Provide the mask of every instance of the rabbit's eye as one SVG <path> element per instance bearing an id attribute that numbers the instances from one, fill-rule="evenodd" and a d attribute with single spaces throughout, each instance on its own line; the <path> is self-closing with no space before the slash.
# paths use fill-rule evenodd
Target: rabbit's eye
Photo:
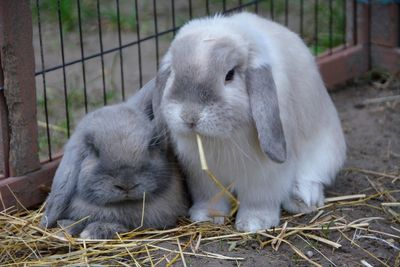
<path id="1" fill-rule="evenodd" d="M 226 74 L 225 81 L 226 82 L 228 82 L 233 80 L 235 72 L 234 69 L 232 69 Z"/>
<path id="2" fill-rule="evenodd" d="M 94 147 L 93 147 L 92 151 L 94 155 L 98 158 L 100 157 L 100 153 L 98 149 Z"/>

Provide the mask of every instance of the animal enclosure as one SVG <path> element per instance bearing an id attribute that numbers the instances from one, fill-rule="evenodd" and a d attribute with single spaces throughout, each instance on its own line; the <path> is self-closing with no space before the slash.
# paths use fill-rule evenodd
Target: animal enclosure
<path id="1" fill-rule="evenodd" d="M 24 206 L 32 206 L 43 201 L 52 178 L 62 155 L 62 147 L 68 139 L 77 123 L 85 114 L 101 106 L 120 102 L 127 99 L 155 75 L 161 59 L 174 35 L 185 22 L 193 18 L 220 13 L 230 13 L 244 10 L 257 13 L 287 26 L 301 36 L 315 55 L 324 79 L 329 89 L 376 66 L 381 66 L 391 70 L 399 69 L 399 23 L 399 6 L 395 4 L 384 5 L 367 1 L 333 0 L 328 1 L 308 0 L 293 1 L 285 0 L 246 1 L 228 0 L 194 1 L 190 0 L 152 1 L 124 0 L 106 1 L 96 0 L 56 0 L 10 1 L 0 2 L 1 69 L 0 74 L 1 95 L 0 102 L 1 113 L 0 188 L 5 207 L 15 204 L 15 196 Z"/>
<path id="2" fill-rule="evenodd" d="M 98 266 L 308 266 L 400 266 L 400 189 L 400 127 L 400 5 L 398 0 L 150 0 L 1 0 L 0 6 L 0 266 L 7 266 Z M 63 153 L 63 146 L 85 114 L 105 105 L 110 105 L 127 99 L 155 75 L 162 57 L 179 28 L 190 19 L 218 13 L 230 14 L 242 10 L 257 13 L 287 26 L 300 35 L 315 56 L 324 80 L 339 114 L 348 147 L 346 164 L 338 174 L 335 183 L 325 190 L 327 197 L 323 206 L 308 214 L 290 214 L 282 211 L 280 226 L 251 233 L 238 231 L 234 228 L 235 220 L 233 216 L 224 216 L 224 224 L 194 223 L 185 218 L 180 218 L 175 227 L 166 229 L 149 229 L 141 227 L 112 239 L 92 240 L 71 237 L 62 226 L 52 229 L 44 229 L 40 224 L 43 214 L 44 200 L 49 191 L 52 180 Z M 144 200 L 140 210 L 143 219 L 149 211 Z M 213 165 L 208 172 L 219 170 Z M 126 212 L 127 218 L 132 218 L 132 212 Z"/>

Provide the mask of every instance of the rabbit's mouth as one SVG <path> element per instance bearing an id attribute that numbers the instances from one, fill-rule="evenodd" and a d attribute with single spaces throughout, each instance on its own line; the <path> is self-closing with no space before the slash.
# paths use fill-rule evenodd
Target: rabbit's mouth
<path id="1" fill-rule="evenodd" d="M 221 130 L 213 128 L 208 128 L 207 126 L 203 127 L 202 128 L 201 124 L 190 129 L 188 127 L 187 131 L 181 131 L 180 134 L 183 135 L 187 135 L 193 137 L 198 134 L 198 135 L 210 138 L 225 139 L 229 138 L 232 132 L 230 129 L 229 131 Z M 228 129 L 226 128 L 232 129 L 232 128 L 228 126 L 224 129 Z"/>
<path id="2" fill-rule="evenodd" d="M 137 202 L 142 201 L 142 196 L 139 197 L 136 193 L 128 192 L 130 193 L 124 193 L 126 194 L 122 195 L 121 201 L 126 201 Z"/>

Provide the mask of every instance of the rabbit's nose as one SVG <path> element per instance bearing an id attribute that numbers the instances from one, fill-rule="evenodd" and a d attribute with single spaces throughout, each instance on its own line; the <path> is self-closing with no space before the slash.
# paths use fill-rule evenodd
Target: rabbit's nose
<path id="1" fill-rule="evenodd" d="M 187 114 L 183 113 L 182 115 L 181 113 L 181 119 L 183 120 L 187 127 L 191 129 L 196 127 L 197 124 L 199 120 L 199 117 L 197 115 L 193 114 Z"/>

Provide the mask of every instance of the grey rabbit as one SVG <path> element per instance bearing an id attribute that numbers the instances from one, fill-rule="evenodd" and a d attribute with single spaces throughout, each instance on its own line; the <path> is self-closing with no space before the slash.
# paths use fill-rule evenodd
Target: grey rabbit
<path id="1" fill-rule="evenodd" d="M 157 128 L 152 114 L 151 101 L 138 101 L 137 98 L 145 98 L 149 95 L 143 88 L 138 97 L 125 103 L 102 108 L 86 115 L 78 125 L 74 133 L 66 145 L 63 158 L 55 175 L 51 191 L 47 200 L 45 212 L 41 222 L 43 227 L 54 227 L 58 225 L 66 227 L 70 235 L 93 239 L 104 239 L 114 237 L 116 232 L 126 232 L 140 226 L 142 218 L 143 197 L 145 192 L 145 199 L 143 219 L 143 227 L 154 228 L 163 228 L 175 225 L 178 216 L 186 216 L 187 204 L 183 184 L 175 159 L 168 147 L 167 140 Z M 88 218 L 80 222 L 76 222 L 88 216 Z"/>

